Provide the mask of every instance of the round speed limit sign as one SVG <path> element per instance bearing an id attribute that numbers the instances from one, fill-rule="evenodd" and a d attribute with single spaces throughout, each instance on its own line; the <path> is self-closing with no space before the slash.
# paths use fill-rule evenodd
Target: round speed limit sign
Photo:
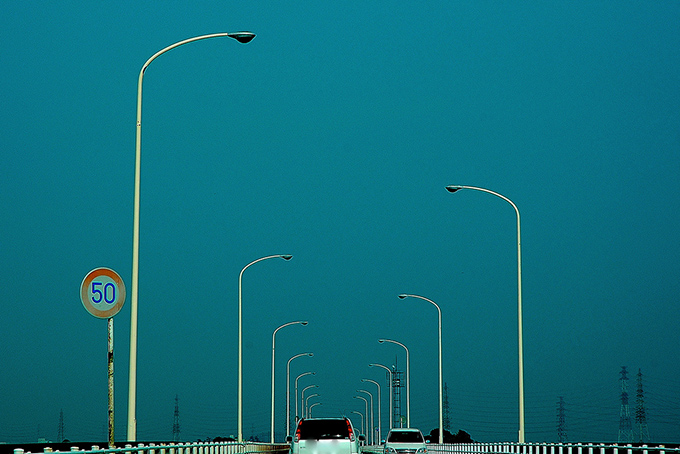
<path id="1" fill-rule="evenodd" d="M 122 278 L 112 269 L 102 267 L 94 269 L 87 274 L 82 282 L 80 291 L 81 301 L 86 310 L 92 315 L 98 318 L 110 318 L 117 314 L 121 309 L 125 301 L 126 296 L 125 287 Z"/>

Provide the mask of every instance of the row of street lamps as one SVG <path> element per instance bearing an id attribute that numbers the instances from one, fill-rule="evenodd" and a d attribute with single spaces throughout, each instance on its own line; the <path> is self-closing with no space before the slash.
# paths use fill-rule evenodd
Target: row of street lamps
<path id="1" fill-rule="evenodd" d="M 274 408 L 275 404 L 275 378 L 275 337 L 277 332 L 284 327 L 296 324 L 305 326 L 309 323 L 306 321 L 294 321 L 282 325 L 275 329 L 272 335 L 272 356 L 271 379 L 271 419 L 271 443 L 274 443 L 275 417 L 275 412 Z M 289 395 L 290 383 L 288 374 L 287 379 L 287 399 L 289 399 Z M 287 435 L 289 431 L 289 419 L 287 422 Z M 287 415 L 289 411 L 289 403 L 287 403 Z M 311 352 L 307 355 L 314 356 Z"/>
<path id="2" fill-rule="evenodd" d="M 136 441 L 136 400 L 137 346 L 138 279 L 139 273 L 139 218 L 140 200 L 142 95 L 143 77 L 149 64 L 159 56 L 181 45 L 200 40 L 217 37 L 228 37 L 244 44 L 249 42 L 256 36 L 252 32 L 236 32 L 234 33 L 218 33 L 198 36 L 180 41 L 162 49 L 150 57 L 141 68 L 138 80 L 135 169 L 133 223 L 133 248 L 132 259 L 130 347 L 128 405 L 127 441 Z M 519 442 L 524 444 L 524 404 L 522 318 L 521 255 L 520 224 L 520 215 L 517 206 L 508 198 L 491 190 L 471 186 L 451 185 L 446 187 L 449 192 L 454 193 L 462 189 L 469 189 L 485 192 L 496 196 L 510 203 L 516 212 L 517 222 L 518 314 L 519 394 Z M 242 425 L 242 322 L 241 299 L 241 280 L 244 270 L 257 262 L 272 258 L 291 259 L 292 255 L 272 255 L 257 259 L 244 267 L 239 276 L 238 335 L 238 393 L 237 416 L 237 442 L 243 442 Z M 429 299 L 418 295 L 402 294 L 398 298 L 414 297 L 431 303 L 438 309 L 439 357 L 439 443 L 443 438 L 443 397 L 441 321 L 441 311 L 438 305 Z M 271 437 L 274 442 L 274 367 L 275 335 L 279 329 L 294 324 L 306 325 L 307 321 L 296 321 L 282 325 L 275 330 L 272 337 Z M 379 339 L 380 343 L 388 342 L 397 344 L 406 349 L 407 361 L 407 426 L 410 426 L 409 358 L 408 350 L 402 343 L 388 339 Z M 287 437 L 290 433 L 289 403 L 288 405 Z M 313 356 L 313 353 L 303 353 L 292 358 L 299 356 Z M 388 368 L 377 363 L 370 366 L 378 366 Z M 289 385 L 287 399 L 289 402 Z M 392 396 L 389 403 L 392 407 Z M 361 381 L 372 381 L 365 379 Z"/>
<path id="3" fill-rule="evenodd" d="M 454 193 L 462 189 L 470 189 L 488 193 L 503 199 L 511 205 L 516 212 L 517 232 L 517 256 L 518 322 L 518 356 L 519 386 L 519 429 L 518 438 L 520 443 L 525 443 L 524 406 L 523 348 L 522 302 L 521 257 L 521 231 L 520 214 L 516 205 L 508 198 L 496 192 L 480 187 L 457 185 L 448 185 L 445 190 Z M 434 305 L 438 313 L 438 376 L 439 398 L 439 425 L 438 442 L 443 444 L 443 382 L 442 359 L 442 316 L 440 307 L 430 299 L 419 295 L 409 294 L 399 294 L 399 299 L 412 298 L 422 299 Z M 408 348 L 403 344 L 397 341 L 389 339 L 378 339 L 379 344 L 386 342 L 396 344 L 404 348 L 406 353 L 406 425 L 410 428 L 410 357 Z M 385 366 L 379 365 L 390 371 L 390 387 L 392 384 L 391 370 Z M 390 430 L 392 427 L 392 408 L 390 408 Z M 390 404 L 392 407 L 392 398 L 390 394 Z M 371 429 L 373 424 L 371 419 Z"/>
<path id="4" fill-rule="evenodd" d="M 439 443 L 443 443 L 443 379 L 442 356 L 442 316 L 440 307 L 430 299 L 419 295 L 409 294 L 399 294 L 398 298 L 403 299 L 410 297 L 424 300 L 434 305 L 438 313 L 438 351 L 439 417 Z M 519 291 L 518 295 L 519 321 L 519 357 L 520 387 L 520 430 L 519 434 L 520 442 L 524 442 L 523 407 L 523 369 L 521 311 L 521 268 L 518 269 L 518 285 Z M 379 343 L 389 342 L 399 345 L 405 349 L 406 355 L 406 361 L 407 427 L 410 427 L 410 356 L 408 348 L 403 344 L 397 341 L 389 339 L 378 339 Z M 461 189 L 475 189 L 497 195 L 510 203 L 516 211 L 518 218 L 518 267 L 521 267 L 521 251 L 519 215 L 519 211 L 512 201 L 501 195 L 485 189 L 468 186 L 450 186 L 446 189 L 453 193 Z M 381 439 L 381 392 L 380 385 L 372 379 L 361 379 L 362 382 L 371 382 L 377 385 L 378 391 L 378 439 Z M 373 410 L 373 395 L 365 390 L 357 390 L 357 392 L 367 393 L 371 399 L 370 408 L 370 431 L 371 437 L 375 442 Z M 390 374 L 390 430 L 392 427 L 393 416 L 392 403 L 392 372 L 388 367 L 377 364 L 372 364 L 368 366 L 379 366 L 385 368 Z M 364 400 L 367 407 L 367 419 L 368 417 L 368 400 L 361 396 L 354 396 L 355 398 Z M 274 439 L 273 430 L 273 415 L 272 418 L 272 443 Z"/>

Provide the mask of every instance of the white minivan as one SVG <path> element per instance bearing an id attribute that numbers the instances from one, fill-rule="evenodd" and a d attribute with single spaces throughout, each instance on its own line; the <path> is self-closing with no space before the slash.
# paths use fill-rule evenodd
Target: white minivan
<path id="1" fill-rule="evenodd" d="M 300 420 L 297 426 L 295 434 L 290 440 L 291 446 L 290 450 L 291 454 L 360 454 L 359 441 L 364 439 L 364 435 L 357 435 L 349 418 L 343 417 L 338 418 L 304 418 Z"/>
<path id="2" fill-rule="evenodd" d="M 384 445 L 383 454 L 427 454 L 427 449 L 426 442 L 420 430 L 413 428 L 393 428 L 388 434 Z"/>

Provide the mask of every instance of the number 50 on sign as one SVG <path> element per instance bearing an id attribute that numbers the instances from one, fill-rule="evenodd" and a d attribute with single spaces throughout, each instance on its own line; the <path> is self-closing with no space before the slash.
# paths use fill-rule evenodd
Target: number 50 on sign
<path id="1" fill-rule="evenodd" d="M 88 273 L 82 282 L 80 291 L 81 301 L 86 310 L 92 315 L 98 318 L 110 318 L 117 314 L 123 306 L 126 297 L 125 288 L 122 278 L 114 271 L 108 268 L 96 268 Z"/>

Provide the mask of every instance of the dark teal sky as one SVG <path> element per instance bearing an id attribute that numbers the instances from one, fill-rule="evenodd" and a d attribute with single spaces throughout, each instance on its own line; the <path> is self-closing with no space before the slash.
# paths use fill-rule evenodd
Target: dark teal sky
<path id="1" fill-rule="evenodd" d="M 171 438 L 175 395 L 179 395 L 182 437 L 187 440 L 236 434 L 237 276 L 245 264 L 269 254 L 294 254 L 290 262 L 269 260 L 249 268 L 244 275 L 244 435 L 269 435 L 271 334 L 281 323 L 309 319 L 309 326 L 284 328 L 277 336 L 277 439 L 284 433 L 285 361 L 299 352 L 314 351 L 315 357 L 294 360 L 290 375 L 317 371 L 299 381 L 320 386 L 316 416 L 363 411 L 364 402 L 353 398 L 364 377 L 382 382 L 385 414 L 387 389 L 383 374 L 368 363 L 405 366 L 401 348 L 376 343 L 381 336 L 401 341 L 411 349 L 411 424 L 427 432 L 437 425 L 436 310 L 424 301 L 396 299 L 399 293 L 415 293 L 437 301 L 443 311 L 444 369 L 453 432 L 463 428 L 479 441 L 517 439 L 517 299 L 515 214 L 506 202 L 478 191 L 445 192 L 446 184 L 486 187 L 513 199 L 522 214 L 526 441 L 556 441 L 557 400 L 565 397 L 567 435 L 571 441 L 615 441 L 619 428 L 620 366 L 628 366 L 632 412 L 635 404 L 635 374 L 642 369 L 649 430 L 654 442 L 680 442 L 679 322 L 680 204 L 680 3 L 669 1 L 499 3 L 475 0 L 468 2 L 157 2 L 8 2 L 0 15 L 1 63 L 0 142 L 4 155 L 0 185 L 0 295 L 0 443 L 56 438 L 60 411 L 64 411 L 65 437 L 74 440 L 104 439 L 106 419 L 106 323 L 87 314 L 78 298 L 79 283 L 91 269 L 105 265 L 119 272 L 130 289 L 136 86 L 140 66 L 157 51 L 184 38 L 216 32 L 250 30 L 259 36 L 247 46 L 223 38 L 191 43 L 159 57 L 147 70 L 144 83 L 137 419 L 139 440 Z M 117 440 L 126 435 L 130 301 L 115 318 Z"/>

